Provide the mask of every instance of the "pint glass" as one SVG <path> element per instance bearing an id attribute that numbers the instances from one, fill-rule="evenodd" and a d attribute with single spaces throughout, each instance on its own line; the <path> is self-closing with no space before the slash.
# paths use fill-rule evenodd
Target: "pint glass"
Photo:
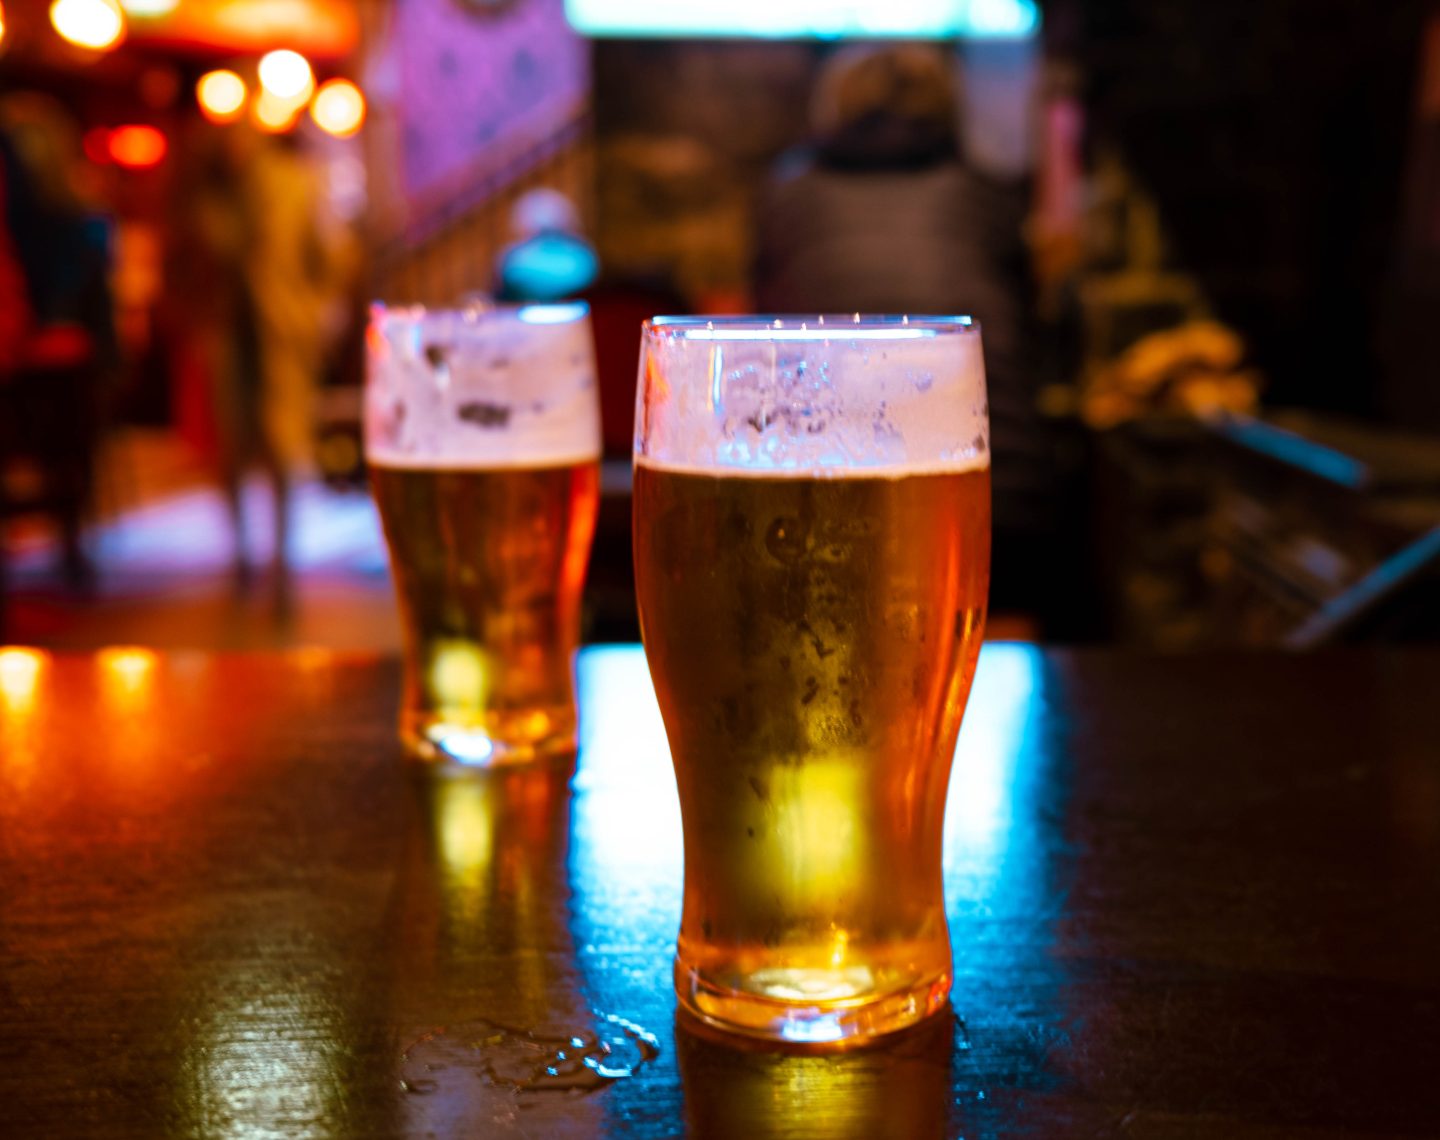
<path id="1" fill-rule="evenodd" d="M 941 876 L 943 810 L 954 748 L 981 641 L 988 585 L 990 502 L 987 412 L 979 329 L 965 318 L 656 319 L 644 326 L 635 451 L 634 546 L 641 629 L 674 763 L 684 827 L 684 894 L 674 979 L 683 1010 L 711 1027 L 769 1040 L 849 1045 L 911 1024 L 946 1006 L 953 972 Z"/>
<path id="2" fill-rule="evenodd" d="M 408 754 L 423 761 L 477 765 L 522 761 L 575 748 L 577 723 L 572 661 L 578 645 L 581 595 L 598 505 L 600 429 L 588 311 L 582 304 L 440 311 L 375 307 L 368 333 L 364 436 L 372 486 L 387 540 L 403 626 L 404 674 L 399 733 Z"/>

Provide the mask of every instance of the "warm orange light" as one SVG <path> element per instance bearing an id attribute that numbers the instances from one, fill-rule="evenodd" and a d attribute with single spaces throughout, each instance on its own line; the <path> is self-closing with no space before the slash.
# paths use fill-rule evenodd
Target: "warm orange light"
<path id="1" fill-rule="evenodd" d="M 103 693 L 107 702 L 123 709 L 132 709 L 146 700 L 153 685 L 154 673 L 160 657 L 153 649 L 131 646 L 102 648 L 97 655 L 97 662 L 100 668 Z"/>
<path id="2" fill-rule="evenodd" d="M 169 15 L 174 12 L 178 5 L 179 0 L 119 0 L 127 15 L 147 19 L 158 19 Z"/>
<path id="3" fill-rule="evenodd" d="M 308 645 L 295 649 L 291 655 L 299 667 L 306 672 L 323 669 L 333 664 L 336 658 L 335 651 L 322 646 Z"/>
<path id="4" fill-rule="evenodd" d="M 136 35 L 154 36 L 171 44 L 208 49 L 218 56 L 258 56 L 277 46 L 288 47 L 312 59 L 342 60 L 353 55 L 358 45 L 358 7 L 354 0 L 184 0 L 161 21 L 132 20 Z M 129 7 L 137 0 L 123 0 Z"/>
<path id="5" fill-rule="evenodd" d="M 222 123 L 233 121 L 242 113 L 248 94 L 244 80 L 233 71 L 221 69 L 206 73 L 197 83 L 196 90 L 197 100 L 204 116 L 212 122 Z"/>
<path id="6" fill-rule="evenodd" d="M 5 25 L 3 5 L 0 5 L 0 42 L 3 42 L 5 31 Z"/>
<path id="7" fill-rule="evenodd" d="M 8 647 L 0 650 L 0 705 L 8 714 L 17 715 L 29 712 L 36 702 L 40 680 L 49 656 L 43 651 L 28 648 Z"/>
<path id="8" fill-rule="evenodd" d="M 313 89 L 314 79 L 311 67 L 303 56 L 292 50 L 282 49 L 269 52 L 261 58 L 258 67 L 259 80 L 263 89 L 282 100 L 306 99 Z"/>
<path id="9" fill-rule="evenodd" d="M 155 128 L 144 125 L 127 125 L 115 128 L 109 133 L 108 147 L 111 158 L 120 166 L 136 169 L 148 168 L 157 165 L 166 155 L 168 147 L 165 135 Z"/>
<path id="10" fill-rule="evenodd" d="M 57 33 L 65 40 L 78 46 L 95 50 L 107 50 L 116 46 L 125 35 L 125 16 L 116 0 L 55 0 L 49 9 L 50 20 Z"/>
<path id="11" fill-rule="evenodd" d="M 269 133 L 285 133 L 293 128 L 304 106 L 305 99 L 286 99 L 276 96 L 268 90 L 262 89 L 251 103 L 252 117 L 257 127 Z"/>
<path id="12" fill-rule="evenodd" d="M 318 127 L 339 139 L 355 135 L 363 124 L 366 112 L 366 106 L 363 94 L 355 84 L 347 80 L 336 78 L 328 81 L 320 86 L 311 105 L 311 114 Z"/>

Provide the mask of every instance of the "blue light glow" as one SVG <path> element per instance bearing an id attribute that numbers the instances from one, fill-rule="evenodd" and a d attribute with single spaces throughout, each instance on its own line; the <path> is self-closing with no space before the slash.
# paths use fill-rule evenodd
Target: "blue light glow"
<path id="1" fill-rule="evenodd" d="M 967 28 L 959 34 L 978 39 L 1028 39 L 1038 32 L 1040 21 L 1039 10 L 1034 0 L 970 0 L 966 7 Z"/>
<path id="2" fill-rule="evenodd" d="M 1036 0 L 850 0 L 840 3 L 830 0 L 671 0 L 660 6 L 649 0 L 566 0 L 566 13 L 572 25 L 585 35 L 626 37 L 666 37 L 711 36 L 774 38 L 838 38 L 845 37 L 948 38 L 952 37 L 1022 39 L 1036 35 L 1041 21 Z"/>
<path id="3" fill-rule="evenodd" d="M 577 794 L 574 828 L 576 849 L 584 856 L 575 862 L 583 878 L 592 878 L 608 892 L 637 897 L 662 885 L 675 888 L 677 904 L 681 871 L 682 837 L 678 800 L 667 739 L 643 651 L 638 647 L 597 646 L 583 649 L 576 666 L 581 708 L 604 709 L 604 715 L 582 716 L 579 727 L 581 758 L 574 784 Z"/>
<path id="4" fill-rule="evenodd" d="M 580 302 L 560 304 L 528 305 L 519 310 L 519 319 L 523 322 L 536 325 L 562 324 L 582 319 L 588 314 L 588 306 Z"/>
<path id="5" fill-rule="evenodd" d="M 1037 761 L 1032 729 L 1044 701 L 1044 657 L 1035 645 L 990 643 L 983 648 L 963 723 L 952 774 L 945 820 L 945 857 L 948 909 L 954 914 L 1012 904 L 1023 895 L 1012 881 L 1013 897 L 1001 898 L 1000 887 L 1008 863 L 1015 851 L 1023 851 L 1027 833 L 1017 825 L 1016 814 L 1026 806 L 1017 785 Z"/>
<path id="6" fill-rule="evenodd" d="M 836 1041 L 841 1039 L 846 1033 L 838 1015 L 824 1015 L 811 1020 L 786 1020 L 780 1024 L 780 1034 L 783 1039 L 793 1042 L 807 1042 L 812 1043 Z"/>

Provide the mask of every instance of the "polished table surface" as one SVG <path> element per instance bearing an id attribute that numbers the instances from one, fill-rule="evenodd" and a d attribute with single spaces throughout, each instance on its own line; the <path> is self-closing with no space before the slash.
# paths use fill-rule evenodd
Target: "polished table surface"
<path id="1" fill-rule="evenodd" d="M 665 741 L 639 649 L 591 649 L 580 660 L 585 741 L 576 767 L 458 779 L 414 778 L 391 743 L 398 670 L 393 660 L 315 652 L 224 657 L 115 650 L 80 657 L 0 652 L 0 1137 L 768 1136 L 1233 1137 L 1431 1136 L 1440 1134 L 1440 654 L 1420 650 L 1173 658 L 987 646 L 961 739 L 947 814 L 946 890 L 955 950 L 954 1014 L 872 1050 L 828 1058 L 737 1051 L 677 1030 L 668 974 L 679 909 L 682 839 Z M 632 1075 L 603 1080 L 585 1059 Z"/>

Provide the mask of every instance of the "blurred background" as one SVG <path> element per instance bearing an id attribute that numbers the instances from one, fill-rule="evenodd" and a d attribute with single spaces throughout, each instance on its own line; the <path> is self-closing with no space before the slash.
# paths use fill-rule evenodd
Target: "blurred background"
<path id="1" fill-rule="evenodd" d="M 634 639 L 628 463 L 639 320 L 655 312 L 968 311 L 984 324 L 994 435 L 996 537 L 992 636 L 1180 649 L 1440 638 L 1440 3 L 1355 0 L 1166 0 L 95 0 L 0 0 L 0 642 L 52 646 L 398 648 L 399 631 L 358 437 L 367 301 L 447 303 L 476 292 L 519 300 L 582 297 L 592 305 L 608 457 L 586 611 L 590 639 Z"/>

